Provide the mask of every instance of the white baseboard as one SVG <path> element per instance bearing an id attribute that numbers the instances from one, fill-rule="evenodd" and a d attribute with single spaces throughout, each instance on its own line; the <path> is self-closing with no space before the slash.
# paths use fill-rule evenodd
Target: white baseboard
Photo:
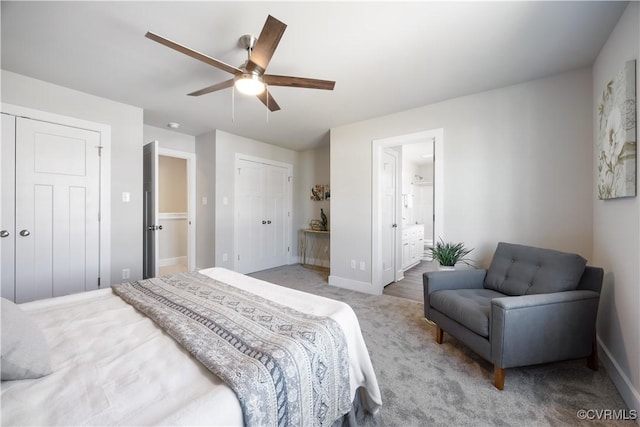
<path id="1" fill-rule="evenodd" d="M 365 293 L 376 295 L 381 295 L 381 291 L 374 289 L 374 287 L 371 283 L 358 281 L 330 275 L 328 279 L 329 285 Z"/>
<path id="2" fill-rule="evenodd" d="M 599 351 L 600 361 L 605 368 L 609 376 L 620 393 L 623 399 L 630 409 L 634 410 L 640 415 L 640 393 L 634 386 L 631 381 L 621 368 L 607 347 L 598 336 L 597 339 L 601 351 Z M 640 417 L 635 420 L 640 426 Z M 622 408 L 611 408 L 614 409 L 624 409 Z"/>
<path id="3" fill-rule="evenodd" d="M 168 258 L 162 259 L 158 259 L 158 267 L 164 267 L 174 265 L 187 265 L 187 259 L 186 255 L 181 257 Z"/>

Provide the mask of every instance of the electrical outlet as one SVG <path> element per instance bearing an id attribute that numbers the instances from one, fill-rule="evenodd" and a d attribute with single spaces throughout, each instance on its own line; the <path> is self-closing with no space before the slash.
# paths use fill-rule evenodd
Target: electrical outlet
<path id="1" fill-rule="evenodd" d="M 352 269 L 356 269 L 356 260 L 351 260 L 351 264 L 350 264 Z"/>
<path id="2" fill-rule="evenodd" d="M 360 261 L 360 270 L 364 271 L 366 267 L 366 265 L 365 261 Z"/>
<path id="3" fill-rule="evenodd" d="M 130 277 L 130 269 L 127 268 L 122 270 L 122 279 L 129 279 Z"/>

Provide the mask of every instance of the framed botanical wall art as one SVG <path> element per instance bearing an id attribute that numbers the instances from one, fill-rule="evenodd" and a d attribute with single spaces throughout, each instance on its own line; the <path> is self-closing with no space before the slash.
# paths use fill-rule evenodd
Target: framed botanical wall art
<path id="1" fill-rule="evenodd" d="M 325 196 L 325 192 L 324 185 L 314 185 L 311 189 L 311 194 L 310 199 L 314 201 L 320 201 L 324 200 Z"/>
<path id="2" fill-rule="evenodd" d="M 311 189 L 310 200 L 317 201 L 330 200 L 330 187 L 327 183 L 327 185 L 314 185 Z"/>
<path id="3" fill-rule="evenodd" d="M 622 70 L 608 82 L 603 90 L 597 113 L 598 126 L 597 145 L 597 194 L 599 199 L 603 200 L 624 197 L 631 197 L 636 195 L 637 140 L 636 105 L 636 60 L 627 61 Z"/>

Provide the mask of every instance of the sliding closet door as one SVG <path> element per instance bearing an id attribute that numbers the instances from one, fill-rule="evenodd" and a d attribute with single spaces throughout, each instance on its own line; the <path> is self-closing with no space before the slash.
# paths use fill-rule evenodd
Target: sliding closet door
<path id="1" fill-rule="evenodd" d="M 98 288 L 99 266 L 99 185 L 100 163 L 99 158 L 100 134 L 93 131 L 22 118 L 18 118 L 16 125 L 16 254 L 15 287 L 16 303 L 74 293 Z"/>

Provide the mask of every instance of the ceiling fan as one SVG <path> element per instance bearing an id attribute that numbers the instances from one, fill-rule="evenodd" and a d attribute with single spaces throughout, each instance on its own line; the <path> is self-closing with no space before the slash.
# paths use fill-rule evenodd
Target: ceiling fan
<path id="1" fill-rule="evenodd" d="M 151 32 L 146 33 L 146 37 L 161 44 L 234 75 L 231 79 L 215 84 L 188 94 L 192 96 L 199 96 L 234 86 L 241 92 L 250 95 L 256 95 L 270 111 L 278 111 L 280 107 L 269 92 L 267 86 L 282 86 L 330 90 L 334 89 L 335 81 L 322 80 L 299 77 L 265 74 L 266 69 L 275 51 L 286 28 L 286 24 L 269 15 L 258 38 L 251 35 L 245 35 L 239 38 L 239 44 L 247 50 L 248 58 L 241 66 L 235 67 Z"/>

